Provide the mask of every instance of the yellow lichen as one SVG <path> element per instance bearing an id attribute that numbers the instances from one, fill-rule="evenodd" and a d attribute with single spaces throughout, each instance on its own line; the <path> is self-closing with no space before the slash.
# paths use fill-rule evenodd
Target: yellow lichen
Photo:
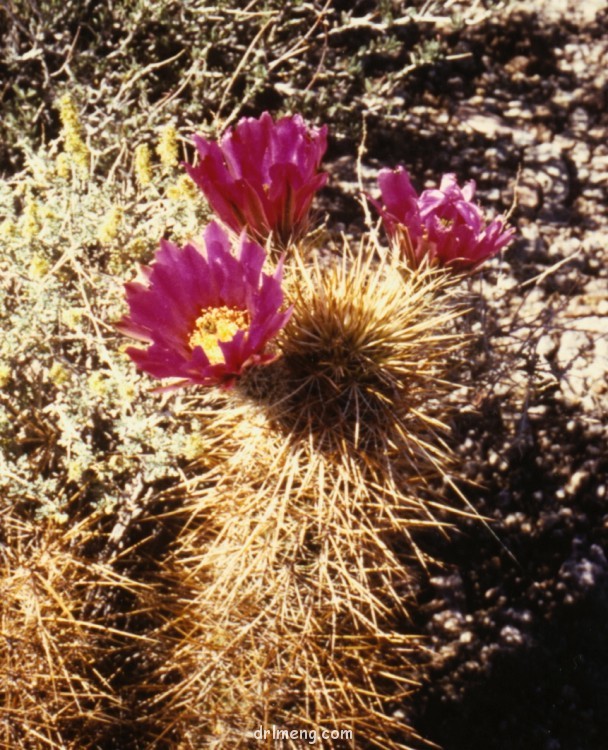
<path id="1" fill-rule="evenodd" d="M 66 93 L 60 99 L 58 103 L 61 122 L 64 130 L 80 133 L 81 125 L 77 108 L 75 103 L 71 95 Z"/>
<path id="2" fill-rule="evenodd" d="M 71 166 L 70 159 L 67 153 L 63 152 L 58 154 L 55 163 L 55 167 L 57 176 L 63 179 L 69 179 L 71 176 Z"/>
<path id="3" fill-rule="evenodd" d="M 61 320 L 66 326 L 72 330 L 76 330 L 83 316 L 83 310 L 79 308 L 69 308 L 62 311 L 61 316 Z"/>
<path id="4" fill-rule="evenodd" d="M 118 389 L 117 387 L 119 398 L 123 401 L 130 402 L 134 399 L 136 394 L 136 390 L 133 384 L 125 380 L 120 380 L 118 383 Z"/>
<path id="5" fill-rule="evenodd" d="M 141 237 L 136 237 L 127 244 L 125 248 L 125 254 L 129 256 L 131 260 L 135 256 L 143 254 L 144 251 L 148 249 L 148 241 Z"/>
<path id="6" fill-rule="evenodd" d="M 131 268 L 134 260 L 143 256 L 150 246 L 150 241 L 141 237 L 137 237 L 128 242 L 126 246 L 116 246 L 112 249 L 108 263 L 108 269 L 112 274 L 121 275 Z"/>
<path id="7" fill-rule="evenodd" d="M 97 396 L 104 396 L 108 390 L 108 379 L 100 372 L 95 370 L 89 377 L 87 383 L 89 389 Z"/>
<path id="8" fill-rule="evenodd" d="M 184 201 L 191 200 L 197 197 L 198 193 L 195 184 L 188 175 L 181 175 L 177 181 L 168 187 L 166 193 L 168 198 L 175 201 L 184 200 Z"/>
<path id="9" fill-rule="evenodd" d="M 0 225 L 0 239 L 9 239 L 15 236 L 17 230 L 17 226 L 13 220 L 9 219 L 4 219 Z"/>
<path id="10" fill-rule="evenodd" d="M 19 227 L 22 235 L 25 239 L 33 239 L 41 230 L 39 208 L 37 201 L 30 196 L 26 200 L 26 201 L 23 213 L 19 223 Z"/>
<path id="11" fill-rule="evenodd" d="M 68 147 L 67 142 L 66 143 L 66 148 L 70 151 L 73 158 L 73 161 L 81 174 L 86 174 L 89 168 L 90 162 L 90 152 L 87 145 L 83 141 L 74 139 Z"/>
<path id="12" fill-rule="evenodd" d="M 40 217 L 44 220 L 56 221 L 62 218 L 56 211 L 47 204 L 43 204 L 40 208 L 39 213 Z"/>

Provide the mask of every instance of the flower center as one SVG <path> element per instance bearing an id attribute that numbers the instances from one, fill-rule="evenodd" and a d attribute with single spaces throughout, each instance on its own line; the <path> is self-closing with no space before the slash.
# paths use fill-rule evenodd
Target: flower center
<path id="1" fill-rule="evenodd" d="M 202 347 L 211 364 L 214 365 L 225 361 L 223 353 L 218 342 L 229 342 L 238 331 L 250 327 L 248 311 L 223 306 L 206 308 L 202 310 L 200 315 L 195 322 L 194 329 L 189 339 L 189 345 L 193 348 L 197 346 Z"/>

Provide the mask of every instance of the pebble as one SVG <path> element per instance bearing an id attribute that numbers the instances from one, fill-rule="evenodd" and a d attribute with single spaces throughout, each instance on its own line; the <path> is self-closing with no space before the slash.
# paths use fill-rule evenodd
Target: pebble
<path id="1" fill-rule="evenodd" d="M 552 336 L 548 334 L 544 334 L 538 341 L 537 348 L 537 353 L 541 356 L 549 359 L 553 357 L 557 351 L 559 342 Z"/>
<path id="2" fill-rule="evenodd" d="M 576 494 L 584 483 L 589 479 L 589 473 L 586 471 L 581 469 L 573 473 L 572 475 L 564 487 L 565 493 L 572 496 Z"/>
<path id="3" fill-rule="evenodd" d="M 447 633 L 455 633 L 459 631 L 464 621 L 464 616 L 459 610 L 445 610 L 435 614 L 432 619 L 435 626 Z"/>
<path id="4" fill-rule="evenodd" d="M 500 632 L 500 636 L 502 640 L 506 643 L 511 646 L 518 646 L 523 645 L 524 641 L 524 637 L 519 629 L 511 625 L 507 625 L 502 628 Z"/>

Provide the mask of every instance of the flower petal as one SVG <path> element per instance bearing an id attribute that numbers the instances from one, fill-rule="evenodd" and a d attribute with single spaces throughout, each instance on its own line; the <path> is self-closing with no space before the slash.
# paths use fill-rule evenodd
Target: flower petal
<path id="1" fill-rule="evenodd" d="M 193 137 L 201 160 L 197 166 L 185 165 L 189 174 L 204 194 L 217 216 L 234 231 L 246 229 L 251 238 L 264 243 L 271 235 L 283 245 L 302 235 L 306 230 L 311 203 L 315 192 L 326 183 L 327 176 L 319 172 L 320 163 L 327 147 L 327 127 L 317 128 L 308 127 L 299 115 L 283 117 L 275 123 L 267 111 L 258 118 L 244 118 L 233 128 L 227 129 L 218 144 L 199 136 Z"/>
<path id="2" fill-rule="evenodd" d="M 382 198 L 382 205 L 372 200 L 381 215 L 386 230 L 393 240 L 401 246 L 407 262 L 417 267 L 427 258 L 430 262 L 466 269 L 473 269 L 486 259 L 494 255 L 512 239 L 514 229 L 504 230 L 502 219 L 494 220 L 487 228 L 481 209 L 473 201 L 476 187 L 474 181 L 468 181 L 461 190 L 453 173 L 443 174 L 438 188 L 424 190 L 418 198 L 404 169 L 400 167 L 395 170 L 380 170 L 378 181 Z"/>
<path id="3" fill-rule="evenodd" d="M 204 230 L 204 250 L 191 243 L 182 248 L 163 241 L 153 264 L 142 276 L 146 283 L 134 282 L 125 285 L 130 313 L 117 323 L 117 328 L 126 335 L 149 344 L 145 349 L 130 347 L 127 352 L 138 368 L 157 378 L 179 378 L 181 383 L 230 386 L 245 368 L 267 361 L 276 355 L 265 347 L 286 323 L 291 311 L 279 311 L 284 302 L 281 287 L 282 262 L 272 276 L 261 273 L 265 258 L 264 249 L 243 234 L 240 239 L 238 259 L 232 253 L 232 243 L 226 231 L 215 221 Z M 229 330 L 230 340 L 218 338 L 225 335 Z"/>

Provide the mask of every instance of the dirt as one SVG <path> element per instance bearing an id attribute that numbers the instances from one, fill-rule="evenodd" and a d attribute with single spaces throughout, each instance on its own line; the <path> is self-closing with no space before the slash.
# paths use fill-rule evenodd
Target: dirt
<path id="1" fill-rule="evenodd" d="M 418 628 L 428 637 L 429 654 L 422 660 L 421 689 L 403 711 L 422 735 L 447 750 L 602 750 L 608 740 L 608 650 L 605 637 L 608 602 L 607 420 L 608 312 L 607 255 L 608 127 L 608 14 L 604 3 L 545 3 L 517 4 L 506 20 L 456 31 L 455 49 L 467 57 L 413 72 L 399 96 L 410 114 L 405 129 L 375 128 L 373 115 L 368 118 L 368 164 L 371 172 L 381 165 L 402 163 L 431 181 L 447 170 L 477 181 L 481 203 L 503 210 L 517 197 L 512 220 L 519 230 L 515 244 L 470 287 L 478 302 L 471 329 L 482 334 L 471 360 L 466 405 L 453 421 L 455 443 L 467 481 L 461 485 L 473 507 L 489 520 L 486 528 L 476 520 L 459 521 L 448 541 L 426 540 L 428 549 L 445 563 L 420 580 Z"/>

